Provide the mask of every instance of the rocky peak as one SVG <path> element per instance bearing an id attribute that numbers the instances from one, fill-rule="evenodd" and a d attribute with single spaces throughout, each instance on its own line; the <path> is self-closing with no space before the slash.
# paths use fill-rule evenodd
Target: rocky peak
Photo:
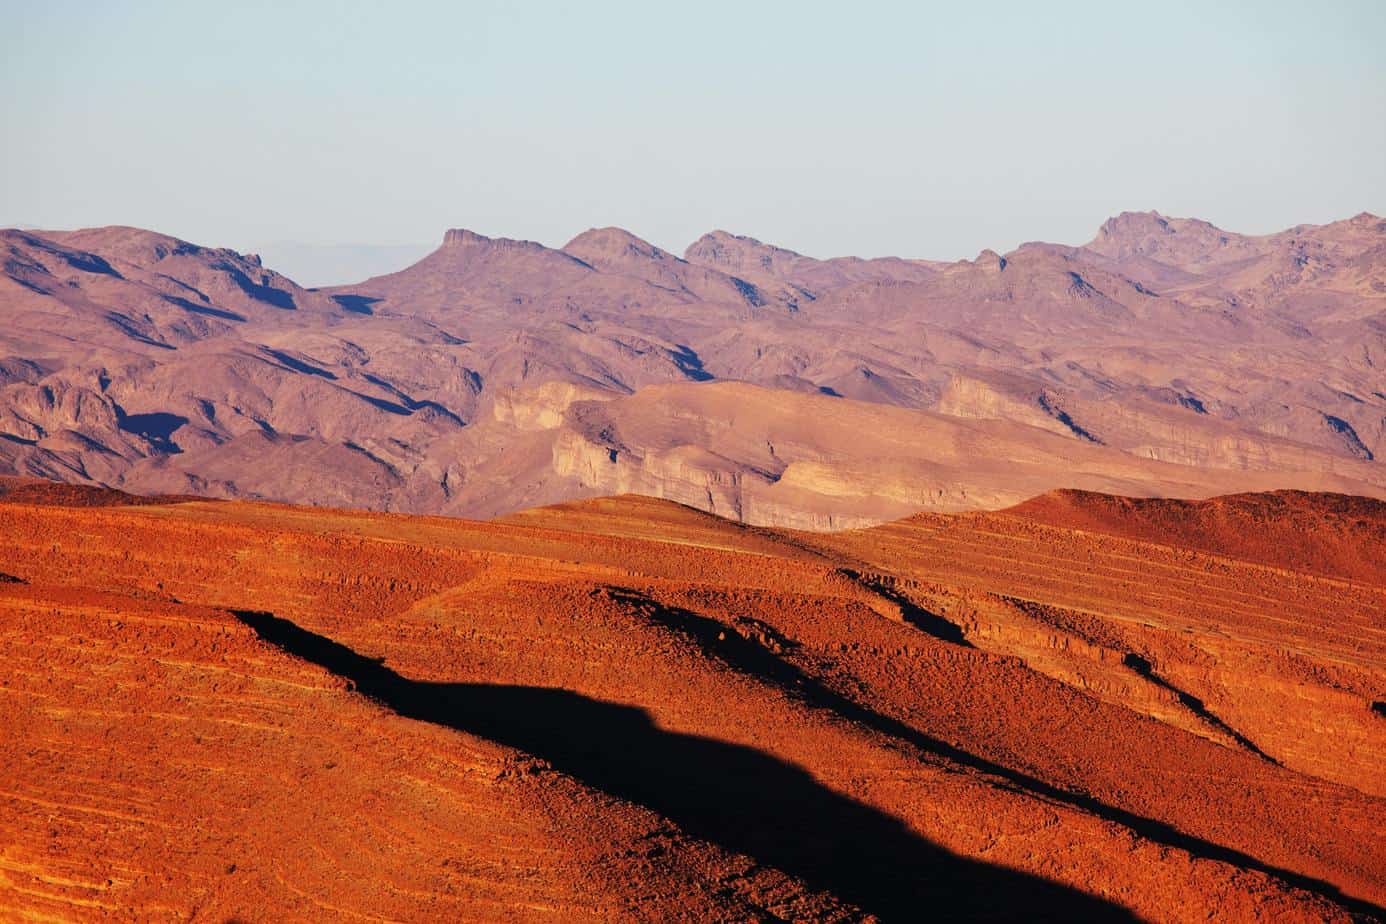
<path id="1" fill-rule="evenodd" d="M 1128 240 L 1154 234 L 1171 234 L 1176 233 L 1169 220 L 1156 211 L 1152 210 L 1147 212 L 1124 211 L 1104 222 L 1098 233 L 1098 240 Z"/>
<path id="2" fill-rule="evenodd" d="M 1386 234 L 1386 221 L 1382 217 L 1366 211 L 1364 211 L 1350 218 L 1348 222 L 1352 227 L 1372 230 Z"/>
<path id="3" fill-rule="evenodd" d="M 1145 212 L 1123 212 L 1103 224 L 1096 237 L 1082 249 L 1114 259 L 1146 257 L 1176 265 L 1197 264 L 1235 259 L 1248 255 L 1255 239 L 1224 231 L 1205 220 L 1167 217 L 1155 211 Z"/>
<path id="4" fill-rule="evenodd" d="M 561 250 L 594 265 L 624 262 L 634 259 L 665 260 L 677 260 L 673 255 L 619 227 L 607 227 L 590 229 L 570 240 Z"/>
<path id="5" fill-rule="evenodd" d="M 992 249 L 985 249 L 979 253 L 974 263 L 979 267 L 992 273 L 998 273 L 1004 270 L 1008 265 L 1007 260 Z"/>
<path id="6" fill-rule="evenodd" d="M 99 255 L 106 259 L 141 266 L 148 266 L 172 256 L 196 256 L 208 252 L 206 248 L 172 236 L 130 226 L 109 226 L 64 232 L 39 232 L 40 236 L 63 245 Z M 217 251 L 224 256 L 234 252 L 230 251 Z"/>
<path id="7" fill-rule="evenodd" d="M 446 230 L 443 241 L 443 247 L 485 246 L 493 243 L 493 239 L 463 228 L 454 228 Z"/>
<path id="8" fill-rule="evenodd" d="M 735 235 L 719 229 L 704 235 L 687 248 L 684 255 L 689 262 L 715 267 L 729 272 L 767 270 L 773 270 L 777 263 L 805 259 L 801 254 L 745 236 Z"/>
<path id="9" fill-rule="evenodd" d="M 541 252 L 550 252 L 550 249 L 537 242 L 504 238 L 491 238 L 463 228 L 454 228 L 446 231 L 442 245 L 444 249 L 511 250 L 519 250 Z"/>

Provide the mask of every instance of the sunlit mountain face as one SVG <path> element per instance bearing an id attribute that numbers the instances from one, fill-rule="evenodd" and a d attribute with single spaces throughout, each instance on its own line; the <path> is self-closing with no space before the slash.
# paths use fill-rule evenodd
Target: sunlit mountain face
<path id="1" fill-rule="evenodd" d="M 1036 244 L 953 263 L 890 258 L 817 260 L 743 236 L 712 231 L 678 257 L 616 227 L 585 232 L 560 249 L 454 229 L 437 250 L 405 269 L 350 285 L 306 289 L 250 256 L 130 228 L 3 232 L 4 274 L 0 279 L 0 465 L 16 474 L 122 489 L 486 517 L 549 502 L 627 492 L 664 497 L 747 523 L 832 528 L 880 522 L 915 512 L 997 508 L 1057 487 L 1184 497 L 1292 487 L 1382 497 L 1386 482 L 1378 457 L 1386 450 L 1386 223 L 1371 215 L 1264 236 L 1237 235 L 1196 220 L 1128 212 L 1108 221 L 1084 247 Z"/>

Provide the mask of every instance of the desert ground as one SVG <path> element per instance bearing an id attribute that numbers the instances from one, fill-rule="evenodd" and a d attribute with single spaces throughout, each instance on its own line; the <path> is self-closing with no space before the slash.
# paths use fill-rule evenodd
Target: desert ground
<path id="1" fill-rule="evenodd" d="M 927 514 L 835 533 L 750 526 L 657 498 L 618 496 L 530 509 L 490 522 L 237 501 L 132 497 L 115 490 L 6 480 L 0 492 L 0 918 L 19 920 L 919 921 L 956 919 L 1345 921 L 1381 915 L 1386 896 L 1386 503 L 1341 495 L 1279 492 L 1180 502 L 1061 491 L 994 513 Z"/>

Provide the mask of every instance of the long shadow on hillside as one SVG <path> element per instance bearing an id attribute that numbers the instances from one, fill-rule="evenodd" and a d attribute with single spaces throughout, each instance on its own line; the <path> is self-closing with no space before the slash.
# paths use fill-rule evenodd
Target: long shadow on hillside
<path id="1" fill-rule="evenodd" d="M 1152 683 L 1174 694 L 1181 704 L 1210 725 L 1226 734 L 1249 752 L 1268 762 L 1280 766 L 1279 761 L 1267 754 L 1248 738 L 1211 712 L 1203 701 L 1173 684 L 1155 672 L 1152 663 L 1145 658 L 1134 653 L 1126 653 L 1123 658 L 1123 664 Z"/>
<path id="2" fill-rule="evenodd" d="M 841 573 L 862 586 L 897 606 L 901 617 L 906 623 L 940 640 L 964 647 L 974 647 L 965 637 L 960 627 L 941 616 L 915 604 L 908 596 L 898 590 L 890 580 L 846 568 L 840 568 Z"/>
<path id="3" fill-rule="evenodd" d="M 270 614 L 239 611 L 235 615 L 269 643 L 352 681 L 357 690 L 406 717 L 486 737 L 541 757 L 560 770 L 600 790 L 643 805 L 677 823 L 686 832 L 801 878 L 810 888 L 829 892 L 887 920 L 916 920 L 935 915 L 973 920 L 1131 920 L 1122 909 L 1054 883 L 953 855 L 910 832 L 901 822 L 822 786 L 802 770 L 748 747 L 659 729 L 642 709 L 597 701 L 565 690 L 520 686 L 412 681 L 344 646 Z"/>
<path id="4" fill-rule="evenodd" d="M 693 640 L 709 656 L 742 673 L 776 685 L 805 703 L 834 713 L 855 724 L 908 743 L 922 751 L 1002 779 L 1019 790 L 1078 808 L 1126 827 L 1146 839 L 1188 851 L 1193 855 L 1263 872 L 1299 888 L 1318 894 L 1351 910 L 1370 917 L 1384 916 L 1382 907 L 1345 895 L 1330 883 L 1275 866 L 1230 847 L 1187 834 L 1162 821 L 1152 819 L 1103 802 L 1086 794 L 1072 792 L 932 737 L 899 720 L 876 711 L 836 691 L 752 639 L 741 636 L 717 620 L 691 610 L 664 604 L 633 591 L 613 587 L 607 591 L 630 607 Z M 779 647 L 790 647 L 788 640 L 777 639 Z M 769 627 L 758 627 L 763 634 Z"/>

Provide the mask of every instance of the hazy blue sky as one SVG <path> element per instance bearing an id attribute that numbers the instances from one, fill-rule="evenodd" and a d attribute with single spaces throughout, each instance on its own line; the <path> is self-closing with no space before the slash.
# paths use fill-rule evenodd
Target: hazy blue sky
<path id="1" fill-rule="evenodd" d="M 676 252 L 705 230 L 724 227 L 822 256 L 846 253 L 956 258 L 1033 239 L 1081 243 L 1110 213 L 1133 208 L 1204 217 L 1231 229 L 1256 232 L 1386 210 L 1386 2 L 930 3 L 837 2 L 565 3 L 23 2 L 0 0 L 1 223 L 64 227 L 119 223 L 151 227 L 204 243 L 248 249 L 272 241 L 432 243 L 451 225 L 558 245 L 588 226 L 618 224 Z"/>

